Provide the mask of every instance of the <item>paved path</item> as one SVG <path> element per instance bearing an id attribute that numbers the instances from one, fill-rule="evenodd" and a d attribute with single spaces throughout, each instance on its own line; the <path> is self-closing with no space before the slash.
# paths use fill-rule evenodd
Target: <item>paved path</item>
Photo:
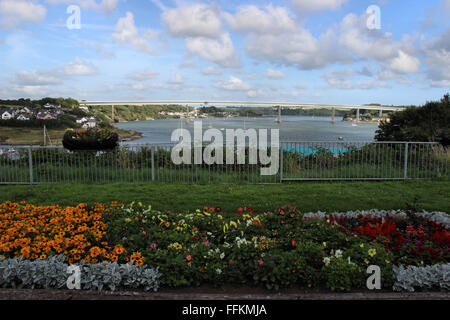
<path id="1" fill-rule="evenodd" d="M 276 293 L 272 294 L 268 293 L 220 293 L 198 292 L 160 292 L 154 293 L 132 292 L 118 292 L 112 293 L 106 292 L 102 293 L 82 291 L 56 290 L 28 290 L 6 289 L 0 289 L 0 300 L 186 300 L 190 301 L 201 300 L 249 300 L 253 301 L 276 300 L 450 300 L 450 293 L 439 292 L 421 293 L 392 293 L 388 292 L 378 293 L 310 293 Z"/>

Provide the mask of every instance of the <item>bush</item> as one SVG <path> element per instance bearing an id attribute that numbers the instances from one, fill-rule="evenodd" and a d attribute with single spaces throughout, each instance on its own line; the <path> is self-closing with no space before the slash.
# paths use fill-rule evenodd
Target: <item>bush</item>
<path id="1" fill-rule="evenodd" d="M 119 143 L 119 135 L 106 129 L 89 129 L 86 131 L 79 131 L 69 130 L 64 134 L 63 141 L 63 146 L 67 149 L 71 151 L 88 151 L 92 150 L 96 151 L 105 150 L 112 150 L 118 147 Z"/>
<path id="2" fill-rule="evenodd" d="M 379 141 L 406 141 L 429 142 L 442 141 L 448 145 L 448 132 L 450 120 L 450 95 L 446 94 L 440 101 L 427 102 L 423 107 L 410 107 L 403 111 L 393 113 L 389 123 L 383 121 L 380 125 L 379 129 L 375 138 Z M 441 132 L 447 132 L 447 139 L 442 136 Z"/>

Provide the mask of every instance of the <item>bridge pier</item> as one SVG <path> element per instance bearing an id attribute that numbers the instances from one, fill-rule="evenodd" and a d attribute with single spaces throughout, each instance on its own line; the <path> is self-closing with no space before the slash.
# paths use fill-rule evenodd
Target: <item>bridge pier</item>
<path id="1" fill-rule="evenodd" d="M 356 117 L 356 123 L 359 123 L 360 121 L 360 110 L 358 107 Z"/>
<path id="2" fill-rule="evenodd" d="M 113 122 L 114 125 L 115 120 L 114 122 L 115 112 L 114 105 L 112 105 L 112 118 L 111 118 Z"/>
<path id="3" fill-rule="evenodd" d="M 281 124 L 282 122 L 281 118 L 282 112 L 281 106 L 279 106 L 278 109 L 278 124 Z"/>
<path id="4" fill-rule="evenodd" d="M 337 108 L 332 108 L 332 118 L 331 123 L 334 124 L 335 123 L 336 109 Z"/>
<path id="5" fill-rule="evenodd" d="M 379 114 L 379 118 L 382 118 L 383 114 L 383 110 L 381 109 L 380 108 Z"/>

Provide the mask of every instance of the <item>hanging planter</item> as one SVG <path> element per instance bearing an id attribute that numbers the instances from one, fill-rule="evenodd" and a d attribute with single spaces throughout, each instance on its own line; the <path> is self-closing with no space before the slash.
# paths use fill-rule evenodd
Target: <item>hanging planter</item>
<path id="1" fill-rule="evenodd" d="M 112 150 L 119 146 L 119 136 L 117 133 L 104 129 L 89 129 L 82 131 L 69 130 L 64 134 L 63 141 L 63 146 L 67 149 L 71 151 L 97 151 Z"/>

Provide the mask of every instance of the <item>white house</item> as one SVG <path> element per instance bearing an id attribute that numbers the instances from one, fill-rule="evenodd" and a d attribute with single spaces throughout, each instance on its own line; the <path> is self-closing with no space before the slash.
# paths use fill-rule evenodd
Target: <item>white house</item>
<path id="1" fill-rule="evenodd" d="M 80 118 L 76 120 L 77 125 L 78 124 L 82 124 L 89 121 L 90 120 L 86 117 L 82 117 L 84 118 Z"/>
<path id="2" fill-rule="evenodd" d="M 29 121 L 30 119 L 30 117 L 23 114 L 21 114 L 15 118 L 18 120 L 23 121 Z"/>
<path id="3" fill-rule="evenodd" d="M 45 105 L 44 104 L 44 108 L 50 109 L 59 108 L 57 109 L 61 108 L 61 105 L 55 105 L 48 103 Z"/>
<path id="4" fill-rule="evenodd" d="M 31 109 L 27 107 L 22 107 L 24 108 L 21 108 L 16 112 L 21 113 L 32 114 L 32 110 Z"/>
<path id="5" fill-rule="evenodd" d="M 9 120 L 13 118 L 14 116 L 14 112 L 7 110 L 1 110 L 0 113 L 1 119 L 4 120 Z"/>

